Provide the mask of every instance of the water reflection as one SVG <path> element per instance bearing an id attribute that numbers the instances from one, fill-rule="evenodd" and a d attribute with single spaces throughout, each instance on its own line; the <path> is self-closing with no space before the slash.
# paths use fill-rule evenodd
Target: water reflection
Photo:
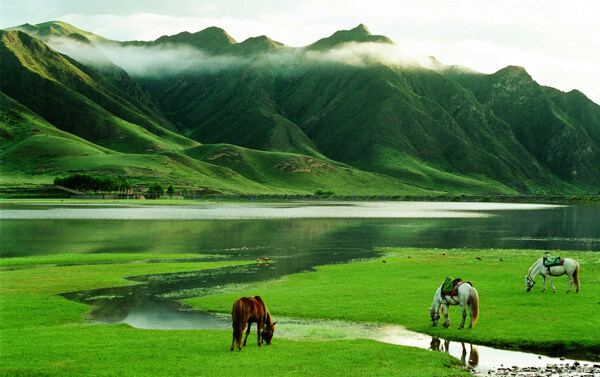
<path id="1" fill-rule="evenodd" d="M 469 352 L 467 352 L 467 348 L 465 343 L 461 342 L 462 351 L 461 354 L 460 359 L 463 365 L 464 366 L 468 366 L 473 368 L 479 365 L 479 354 L 476 347 L 475 348 L 472 344 L 468 344 L 469 348 Z M 432 337 L 429 348 L 429 350 L 440 352 L 444 352 L 450 354 L 450 340 L 442 340 L 436 337 Z"/>
<path id="2" fill-rule="evenodd" d="M 300 205 L 304 212 L 315 210 L 314 216 L 326 214 L 324 208 L 334 208 L 336 216 L 341 216 L 347 209 L 346 218 L 296 218 L 236 220 L 161 220 L 159 216 L 170 217 L 170 211 L 177 211 L 177 207 L 164 207 L 161 212 L 154 208 L 136 208 L 147 216 L 155 216 L 152 220 L 124 219 L 120 217 L 133 209 L 126 207 L 111 208 L 119 215 L 114 219 L 73 219 L 71 211 L 87 211 L 90 217 L 100 209 L 81 208 L 77 209 L 61 208 L 65 218 L 29 218 L 27 214 L 48 212 L 44 206 L 25 206 L 0 210 L 0 257 L 70 253 L 210 253 L 237 256 L 248 256 L 247 249 L 262 250 L 256 257 L 271 256 L 296 256 L 302 259 L 316 250 L 328 249 L 334 252 L 344 252 L 354 249 L 370 250 L 378 246 L 398 246 L 452 248 L 519 248 L 600 251 L 600 207 L 521 207 L 509 206 L 502 210 L 486 209 L 466 203 L 460 211 L 444 209 L 434 211 L 431 207 L 445 203 L 421 203 L 424 207 L 419 211 L 415 208 L 408 210 L 393 204 L 388 208 L 386 203 L 380 203 L 375 207 L 367 207 L 369 212 L 407 216 L 409 211 L 415 217 L 377 218 L 352 218 L 357 206 L 322 206 L 317 210 L 307 205 Z M 427 217 L 432 213 L 451 213 L 454 217 Z M 200 206 L 186 211 L 201 214 L 205 210 Z M 251 214 L 258 210 L 252 206 L 245 209 Z M 290 210 L 271 207 L 271 211 Z M 485 217 L 472 217 L 478 214 Z"/>

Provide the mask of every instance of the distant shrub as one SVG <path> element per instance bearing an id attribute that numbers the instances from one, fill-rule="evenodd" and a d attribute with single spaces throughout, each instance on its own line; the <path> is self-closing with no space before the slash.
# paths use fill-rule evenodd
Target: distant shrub
<path id="1" fill-rule="evenodd" d="M 318 188 L 315 192 L 314 195 L 319 196 L 331 196 L 335 195 L 335 192 L 331 191 L 326 191 L 322 189 Z"/>
<path id="2" fill-rule="evenodd" d="M 165 191 L 163 186 L 158 182 L 150 184 L 148 191 L 148 197 L 151 198 L 159 198 Z"/>
<path id="3" fill-rule="evenodd" d="M 173 186 L 174 185 L 169 185 L 167 189 L 167 194 L 171 197 L 175 194 L 175 190 Z"/>

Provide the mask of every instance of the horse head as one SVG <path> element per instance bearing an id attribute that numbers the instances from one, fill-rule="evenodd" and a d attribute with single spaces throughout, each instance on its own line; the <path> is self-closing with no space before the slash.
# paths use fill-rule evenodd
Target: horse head
<path id="1" fill-rule="evenodd" d="M 275 323 L 266 323 L 262 330 L 261 334 L 261 338 L 265 341 L 267 345 L 271 345 L 272 338 L 274 334 L 274 328 L 277 322 L 273 322 Z"/>
<path id="2" fill-rule="evenodd" d="M 527 274 L 525 278 L 526 286 L 526 291 L 528 292 L 532 289 L 535 284 L 535 281 L 528 275 Z"/>
<path id="3" fill-rule="evenodd" d="M 429 309 L 431 319 L 431 323 L 433 327 L 437 326 L 440 316 L 439 312 L 432 310 L 434 309 L 429 308 L 428 311 Z"/>

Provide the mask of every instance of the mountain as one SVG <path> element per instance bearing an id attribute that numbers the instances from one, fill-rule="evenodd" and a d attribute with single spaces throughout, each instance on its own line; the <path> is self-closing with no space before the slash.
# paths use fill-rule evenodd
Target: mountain
<path id="1" fill-rule="evenodd" d="M 461 194 L 570 193 L 597 192 L 600 187 L 600 107 L 578 91 L 566 93 L 537 84 L 524 69 L 510 66 L 490 75 L 440 63 L 432 57 L 430 69 L 404 58 L 397 62 L 384 56 L 395 44 L 385 36 L 374 35 L 362 24 L 350 30 L 341 30 L 306 47 L 291 48 L 262 35 L 238 43 L 221 28 L 212 27 L 194 33 L 184 32 L 150 41 L 115 42 L 61 23 L 46 23 L 28 27 L 59 51 L 21 31 L 2 31 L 0 50 L 0 88 L 13 109 L 9 119 L 21 118 L 53 129 L 53 145 L 68 144 L 69 155 L 60 157 L 60 147 L 43 153 L 68 168 L 47 169 L 37 159 L 29 171 L 43 171 L 42 176 L 71 171 L 102 171 L 99 160 L 117 174 L 134 174 L 141 183 L 144 175 L 169 183 L 224 192 L 311 193 L 318 189 L 347 194 L 425 194 L 448 192 Z M 3 124 L 2 161 L 15 161 L 34 145 L 39 136 L 21 132 L 17 139 L 14 126 Z M 127 72 L 110 61 L 114 54 L 125 55 L 134 52 L 151 68 Z M 187 61 L 164 60 L 170 69 L 159 68 L 165 51 L 173 55 L 184 50 Z"/>
<path id="2" fill-rule="evenodd" d="M 340 161 L 364 170 L 385 174 L 422 187 L 459 192 L 488 192 L 493 185 L 498 192 L 524 191 L 554 187 L 558 182 L 518 141 L 508 125 L 479 102 L 471 92 L 435 71 L 414 67 L 400 67 L 379 63 L 357 66 L 334 62 L 314 63 L 304 52 L 316 48 L 314 44 L 294 55 L 296 67 L 293 71 L 279 69 L 259 57 L 247 64 L 218 73 L 181 75 L 174 78 L 140 78 L 140 82 L 153 96 L 168 116 L 190 137 L 204 143 L 227 143 L 260 150 L 299 153 Z M 326 45 L 339 47 L 339 43 L 360 43 L 361 38 L 370 36 L 366 28 L 360 26 L 352 30 L 339 32 L 318 42 L 317 47 L 325 52 Z"/>
<path id="3" fill-rule="evenodd" d="M 521 67 L 509 66 L 493 74 L 487 75 L 456 70 L 447 72 L 448 76 L 473 92 L 480 102 L 490 107 L 495 114 L 509 124 L 516 137 L 535 158 L 547 167 L 554 174 L 563 180 L 577 184 L 597 186 L 600 182 L 600 107 L 579 92 L 564 93 L 555 89 L 541 86 Z"/>

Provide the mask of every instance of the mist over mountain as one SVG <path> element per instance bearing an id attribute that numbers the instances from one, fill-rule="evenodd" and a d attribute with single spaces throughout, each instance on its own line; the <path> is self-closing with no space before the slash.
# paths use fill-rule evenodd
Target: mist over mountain
<path id="1" fill-rule="evenodd" d="M 2 122 L 2 153 L 7 153 L 30 139 L 15 126 L 16 115 L 26 109 L 49 126 L 67 133 L 94 146 L 102 155 L 123 161 L 116 165 L 82 162 L 79 169 L 47 169 L 35 178 L 43 181 L 53 174 L 75 171 L 89 171 L 151 177 L 162 182 L 207 188 L 222 192 L 314 192 L 317 188 L 346 193 L 571 193 L 598 192 L 600 185 L 600 107 L 578 91 L 566 93 L 537 84 L 522 67 L 507 67 L 489 76 L 456 66 L 446 66 L 431 57 L 409 56 L 387 37 L 374 35 L 362 24 L 353 29 L 339 31 L 306 47 L 292 48 L 262 35 L 238 43 L 221 28 L 213 27 L 194 33 L 185 32 L 151 41 L 112 41 L 61 22 L 49 22 L 37 25 L 23 25 L 1 32 L 0 59 L 0 89 L 13 110 Z"/>

